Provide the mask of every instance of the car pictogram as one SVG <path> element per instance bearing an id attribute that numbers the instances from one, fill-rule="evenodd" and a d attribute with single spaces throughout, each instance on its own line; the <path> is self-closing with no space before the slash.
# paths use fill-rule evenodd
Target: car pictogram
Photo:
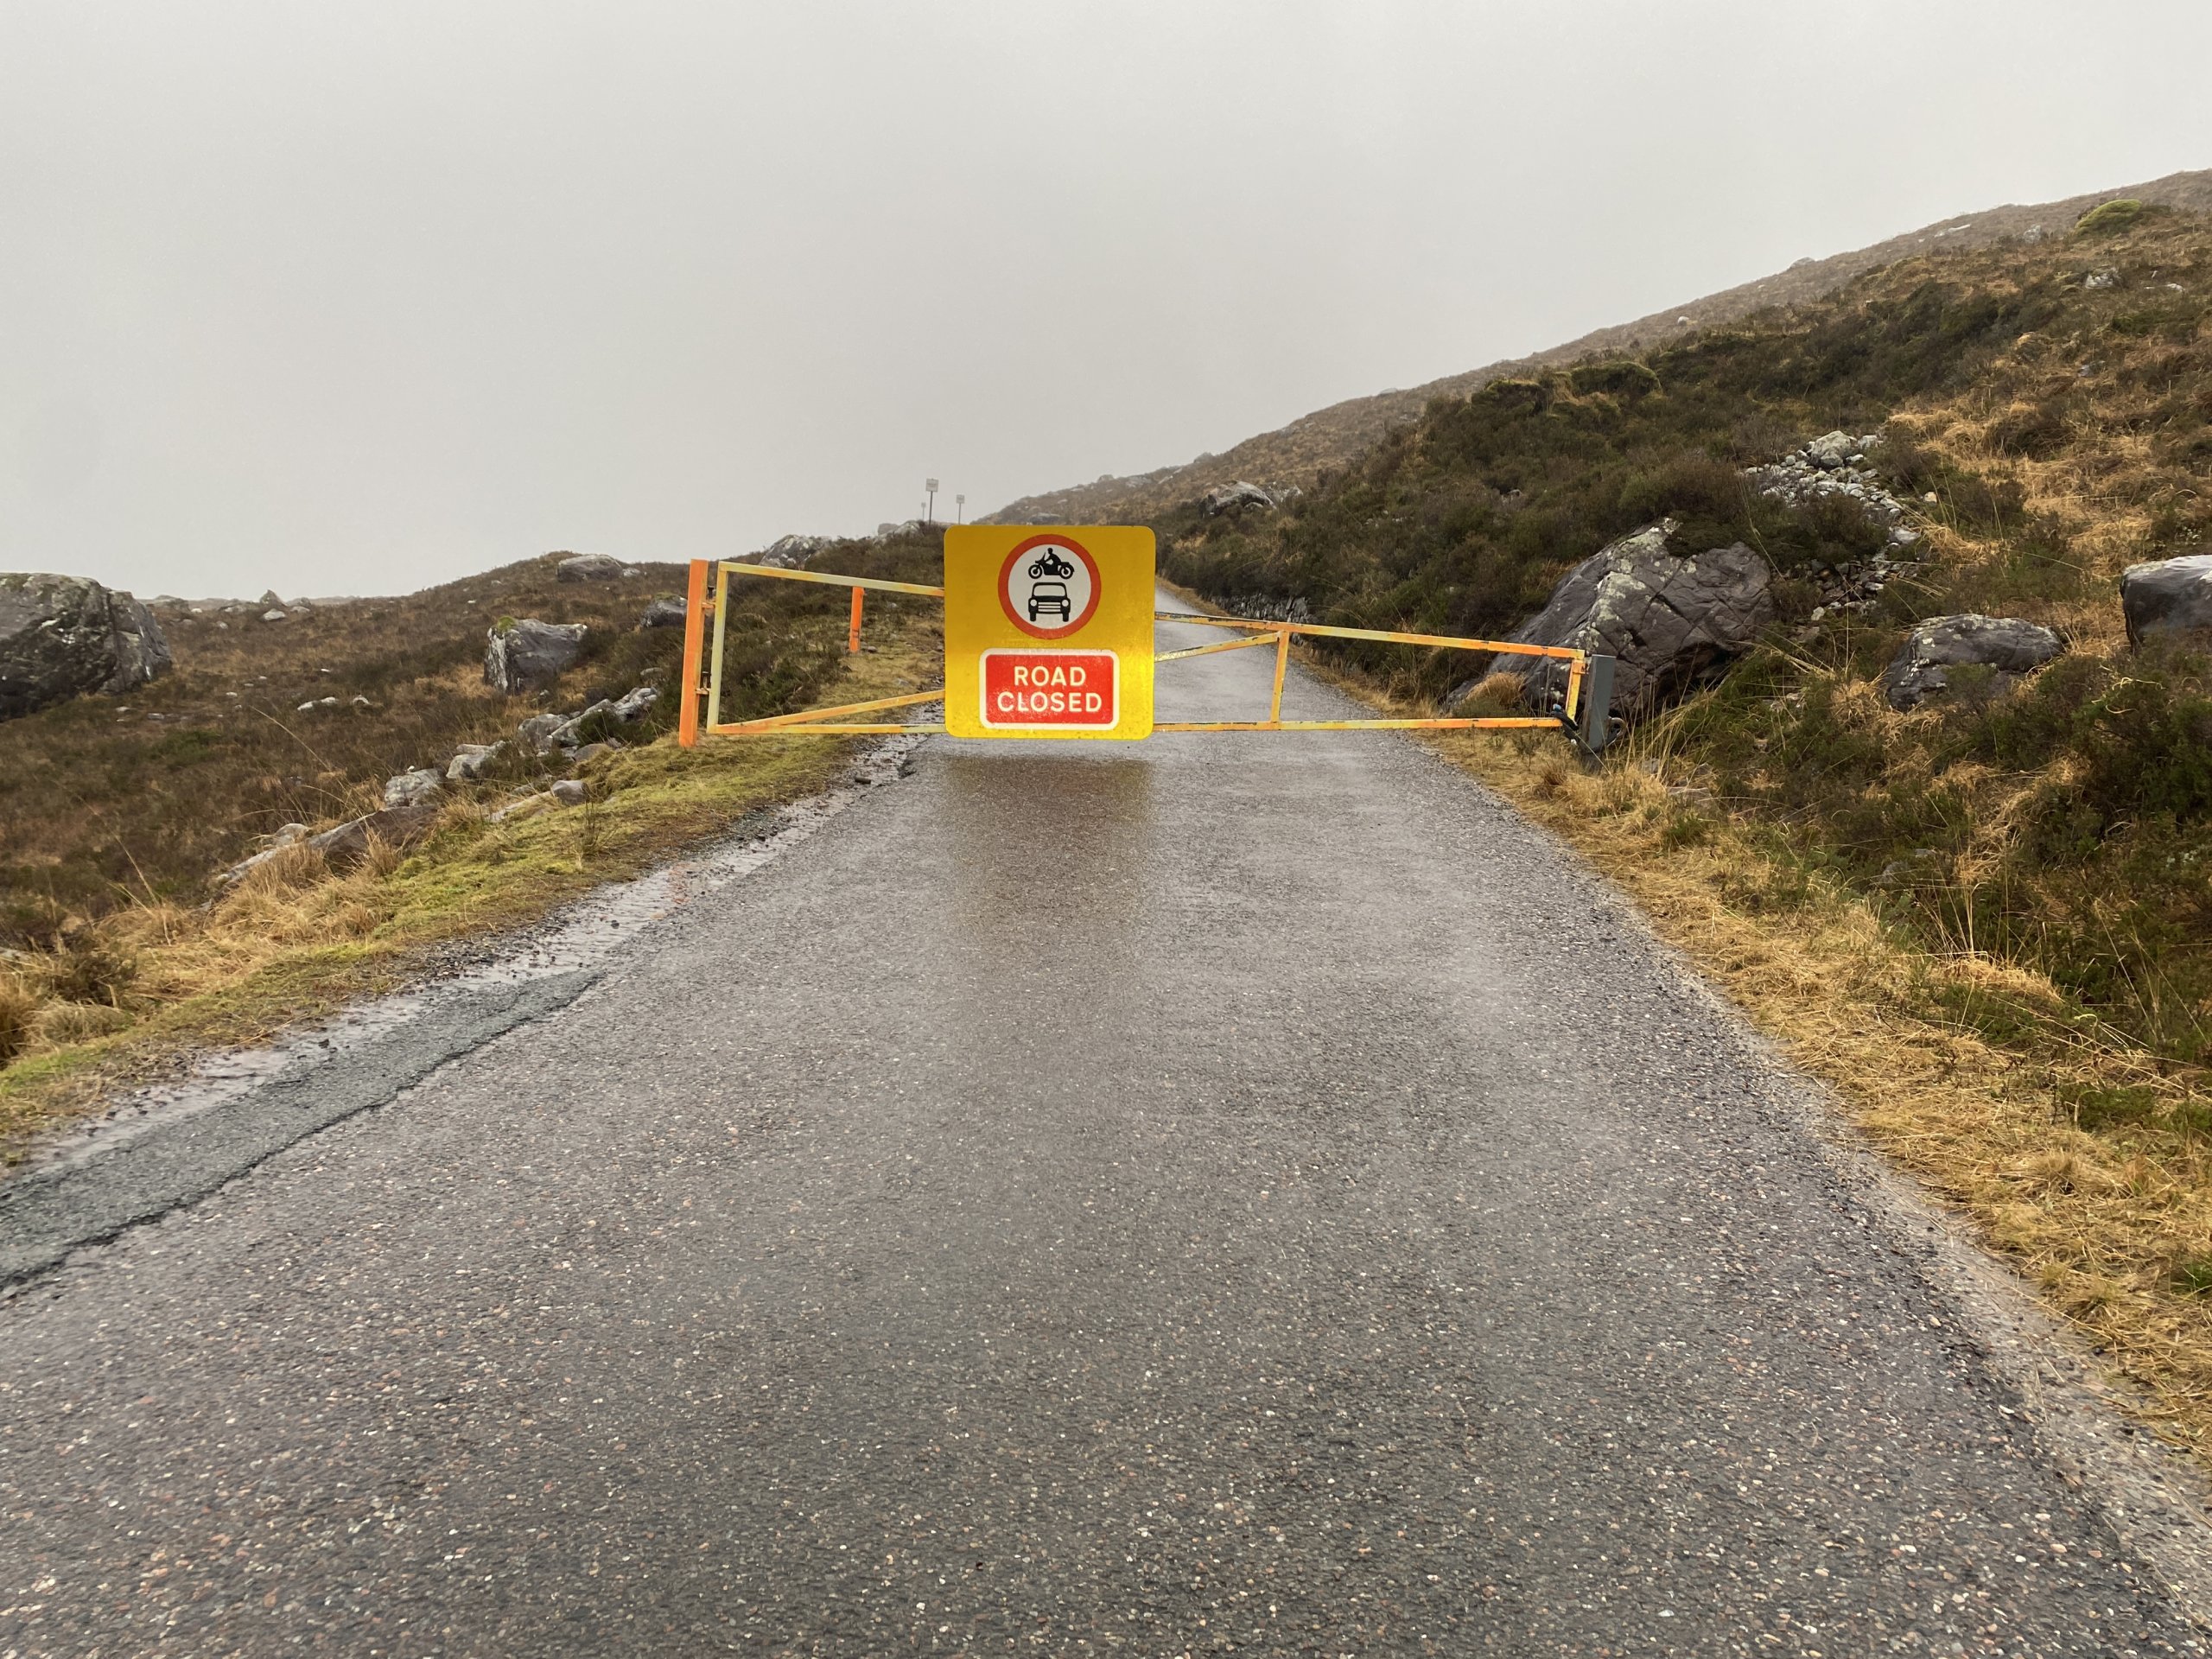
<path id="1" fill-rule="evenodd" d="M 1037 581 L 1027 594 L 1027 607 L 1028 618 L 1034 624 L 1045 612 L 1055 612 L 1062 623 L 1070 620 L 1072 614 L 1071 600 L 1065 581 Z M 1059 567 L 1064 572 L 1071 571 L 1072 567 L 1060 561 Z M 1031 569 L 1033 575 L 1039 567 L 1033 565 Z"/>

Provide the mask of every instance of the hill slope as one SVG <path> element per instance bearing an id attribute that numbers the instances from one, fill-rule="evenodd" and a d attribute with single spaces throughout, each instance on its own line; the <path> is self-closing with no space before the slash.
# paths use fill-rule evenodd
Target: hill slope
<path id="1" fill-rule="evenodd" d="M 2153 210 L 2119 232 L 1918 256 L 1864 275 L 1827 300 L 1691 335 L 1646 355 L 1493 383 L 1470 397 L 1442 399 L 1281 513 L 1205 518 L 1189 506 L 1160 518 L 1166 574 L 1224 604 L 1278 614 L 1298 604 L 1328 623 L 1499 637 L 1539 607 L 1565 570 L 1611 539 L 1670 516 L 1678 552 L 1746 542 L 1778 570 L 1779 628 L 1717 686 L 1655 723 L 1654 741 L 1732 813 L 1766 825 L 1798 869 L 1870 896 L 1931 950 L 1983 953 L 2039 977 L 2066 1006 L 2177 1065 L 2212 1060 L 2212 664 L 2191 649 L 2129 646 L 2116 587 L 2126 564 L 2202 550 L 2212 513 L 2212 219 Z M 1929 556 L 1850 609 L 1822 603 L 1840 575 L 1880 545 L 1884 531 L 1847 505 L 1784 505 L 1754 491 L 1745 472 L 1836 427 L 1888 435 L 1872 459 L 1911 515 Z M 1898 714 L 1874 683 L 1916 621 L 1963 612 L 2018 617 L 2055 629 L 2069 650 L 2011 696 L 1995 683 Z M 1357 647 L 1334 655 L 1409 698 L 1437 698 L 1464 670 L 1459 662 L 1399 647 Z"/>
<path id="2" fill-rule="evenodd" d="M 526 920 L 597 881 L 625 874 L 764 804 L 817 787 L 836 766 L 843 745 L 725 744 L 685 753 L 669 739 L 681 629 L 639 626 L 647 600 L 683 589 L 681 568 L 648 565 L 620 581 L 560 583 L 549 555 L 416 594 L 306 608 L 270 623 L 257 605 L 219 610 L 161 603 L 175 671 L 125 694 L 81 697 L 0 725 L 0 1165 L 19 1135 L 77 1097 L 86 1058 L 130 1064 L 181 1042 L 247 1033 L 404 969 L 446 939 Z M 736 719 L 799 707 L 836 683 L 861 696 L 912 690 L 935 671 L 933 618 L 889 597 L 870 608 L 865 654 L 846 656 L 843 594 L 829 588 L 764 582 L 732 608 L 723 685 L 725 716 Z M 483 682 L 486 630 L 504 615 L 588 625 L 579 660 L 539 696 L 509 697 Z M 450 778 L 411 821 L 321 849 L 297 832 L 336 827 L 379 806 L 386 779 L 408 768 L 444 766 L 461 744 L 507 742 L 475 778 Z M 662 691 L 658 704 L 573 757 L 515 741 L 524 717 L 575 711 L 645 684 Z M 822 549 L 817 567 L 910 580 L 935 578 L 940 539 L 921 536 Z M 272 855 L 227 887 L 211 879 L 259 849 Z M 553 784 L 582 785 L 582 810 L 561 810 Z"/>
<path id="3" fill-rule="evenodd" d="M 1801 260 L 1783 272 L 1582 336 L 1559 346 L 1400 391 L 1342 401 L 1217 454 L 1133 477 L 1114 477 L 1019 499 L 988 516 L 983 522 L 1133 522 L 1152 517 L 1240 478 L 1272 488 L 1308 487 L 1323 469 L 1344 464 L 1395 425 L 1414 421 L 1436 397 L 1463 397 L 1496 378 L 1520 377 L 1591 356 L 1653 349 L 1692 330 L 1732 323 L 1765 307 L 1804 305 L 1834 292 L 1859 274 L 1923 252 L 1986 247 L 2007 238 L 2062 233 L 2088 207 L 2119 196 L 2195 212 L 2212 212 L 2212 169 L 2176 173 L 2146 183 L 2043 204 L 2006 206 L 1947 219 L 1861 249 L 1817 259 Z"/>

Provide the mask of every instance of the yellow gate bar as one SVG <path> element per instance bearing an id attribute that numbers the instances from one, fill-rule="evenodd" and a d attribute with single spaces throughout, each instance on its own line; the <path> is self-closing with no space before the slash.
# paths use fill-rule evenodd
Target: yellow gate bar
<path id="1" fill-rule="evenodd" d="M 1265 634 L 1198 647 L 1195 647 L 1155 655 L 1154 661 L 1157 664 L 1272 645 L 1274 640 Z"/>
<path id="2" fill-rule="evenodd" d="M 738 722 L 712 725 L 706 728 L 709 734 L 717 735 L 753 734 L 794 728 L 817 728 L 817 722 L 833 721 L 841 716 L 916 706 L 942 700 L 944 694 L 942 687 L 932 690 Z M 885 730 L 917 729 L 893 726 L 868 728 Z M 823 727 L 819 729 L 843 729 L 839 728 Z"/>
<path id="3" fill-rule="evenodd" d="M 856 577 L 752 564 L 740 562 L 723 562 L 719 568 L 730 575 L 748 575 L 940 598 L 945 595 L 944 588 L 879 579 Z"/>
<path id="4" fill-rule="evenodd" d="M 1181 733 L 1430 729 L 1510 728 L 1528 729 L 1563 729 L 1564 722 L 1554 715 L 1345 720 L 1342 721 L 1298 721 L 1155 722 L 1154 733 Z"/>
<path id="5" fill-rule="evenodd" d="M 1272 632 L 1281 630 L 1306 635 L 1408 644 L 1497 653 L 1515 653 L 1573 660 L 1586 655 L 1577 648 L 1417 633 L 1172 613 L 1155 613 L 1155 620 Z"/>

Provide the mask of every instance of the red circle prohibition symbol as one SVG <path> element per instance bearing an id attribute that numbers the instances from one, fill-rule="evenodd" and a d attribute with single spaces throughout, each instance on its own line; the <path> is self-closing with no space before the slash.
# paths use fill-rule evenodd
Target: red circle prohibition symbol
<path id="1" fill-rule="evenodd" d="M 1079 543 L 1063 534 L 1049 532 L 1027 538 L 1007 555 L 998 578 L 998 596 L 1003 613 L 1022 632 L 1040 639 L 1058 639 L 1077 632 L 1090 620 L 1099 604 L 1103 587 L 1093 556 Z M 1056 626 L 1043 626 L 1032 620 L 1014 601 L 1010 585 L 1021 562 L 1039 549 L 1048 547 L 1065 550 L 1081 561 L 1090 577 L 1089 594 L 1083 610 Z"/>

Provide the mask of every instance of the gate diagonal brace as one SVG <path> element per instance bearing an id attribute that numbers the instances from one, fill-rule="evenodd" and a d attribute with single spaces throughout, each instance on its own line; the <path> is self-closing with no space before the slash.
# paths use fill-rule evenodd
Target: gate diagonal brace
<path id="1" fill-rule="evenodd" d="M 1237 631 L 1247 637 L 1154 654 L 1155 664 L 1272 645 L 1276 652 L 1269 715 L 1265 721 L 1159 721 L 1151 729 L 1167 734 L 1376 730 L 1560 730 L 1594 760 L 1610 741 L 1615 658 L 1573 647 L 1155 610 L 1154 620 Z M 1347 639 L 1536 658 L 1567 664 L 1567 684 L 1557 712 L 1541 715 L 1378 718 L 1338 721 L 1283 721 L 1280 705 L 1293 636 Z M 779 734 L 858 735 L 944 732 L 943 721 L 913 724 L 854 720 L 850 717 L 941 702 L 944 688 L 732 723 L 719 721 L 729 582 L 736 577 L 756 577 L 847 588 L 853 594 L 847 650 L 858 652 L 865 591 L 880 591 L 944 599 L 943 587 L 740 563 L 693 560 L 688 586 L 678 741 L 694 747 L 702 735 L 744 736 Z"/>

